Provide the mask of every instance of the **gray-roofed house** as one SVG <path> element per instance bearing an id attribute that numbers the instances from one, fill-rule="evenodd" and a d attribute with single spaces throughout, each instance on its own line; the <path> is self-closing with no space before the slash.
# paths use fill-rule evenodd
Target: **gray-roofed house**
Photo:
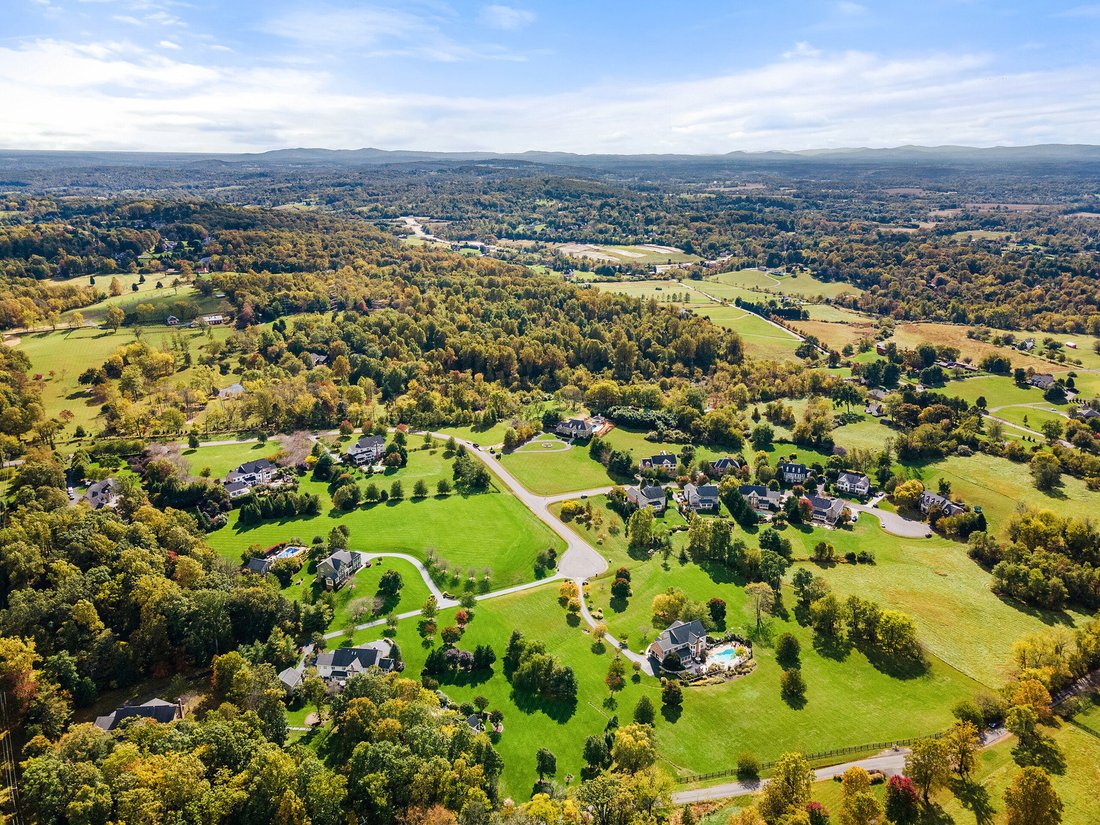
<path id="1" fill-rule="evenodd" d="M 352 676 L 362 673 L 372 667 L 376 667 L 386 672 L 394 670 L 397 662 L 393 657 L 393 643 L 386 639 L 382 639 L 360 647 L 338 648 L 318 654 L 315 665 L 319 677 L 329 683 L 341 684 Z"/>
<path id="2" fill-rule="evenodd" d="M 728 456 L 724 456 L 711 462 L 711 467 L 712 471 L 715 475 L 722 476 L 729 472 L 739 469 L 741 463 L 738 459 Z"/>
<path id="3" fill-rule="evenodd" d="M 227 475 L 226 482 L 242 481 L 250 486 L 271 482 L 278 468 L 273 462 L 266 458 L 262 458 L 243 463 Z"/>
<path id="4" fill-rule="evenodd" d="M 835 486 L 838 491 L 863 497 L 869 495 L 870 491 L 870 480 L 866 475 L 857 473 L 845 472 L 841 472 L 838 477 Z"/>
<path id="5" fill-rule="evenodd" d="M 837 499 L 820 496 L 814 496 L 809 499 L 813 508 L 813 519 L 834 526 L 840 517 L 845 507 L 845 502 L 841 499 Z"/>
<path id="6" fill-rule="evenodd" d="M 363 554 L 354 551 L 338 550 L 318 563 L 316 570 L 317 579 L 324 582 L 326 589 L 337 590 L 356 572 L 363 566 Z"/>
<path id="7" fill-rule="evenodd" d="M 95 722 L 96 726 L 106 731 L 113 730 L 126 719 L 139 717 L 166 724 L 183 718 L 183 709 L 182 704 L 156 698 L 140 705 L 124 706 L 117 708 L 111 713 L 97 718 Z"/>
<path id="8" fill-rule="evenodd" d="M 1036 373 L 1028 379 L 1028 383 L 1035 387 L 1045 391 L 1053 387 L 1056 382 L 1052 374 L 1042 374 Z"/>
<path id="9" fill-rule="evenodd" d="M 273 557 L 252 557 L 244 565 L 248 571 L 262 575 L 269 573 L 276 559 Z"/>
<path id="10" fill-rule="evenodd" d="M 949 500 L 950 499 L 927 490 L 920 495 L 919 506 L 921 513 L 926 515 L 932 511 L 938 509 L 943 516 L 954 516 L 966 511 L 964 507 Z"/>
<path id="11" fill-rule="evenodd" d="M 323 354 L 308 352 L 307 354 L 310 359 L 312 367 L 320 366 L 326 364 L 329 356 Z"/>
<path id="12" fill-rule="evenodd" d="M 366 464 L 374 464 L 381 460 L 385 446 L 385 438 L 380 435 L 363 435 L 347 450 L 347 457 L 358 466 Z"/>
<path id="13" fill-rule="evenodd" d="M 251 493 L 251 485 L 243 481 L 231 481 L 223 485 L 232 500 L 243 497 Z"/>
<path id="14" fill-rule="evenodd" d="M 788 461 L 780 463 L 777 468 L 778 473 L 785 483 L 792 484 L 800 484 L 806 481 L 810 474 L 809 468 L 802 464 Z"/>
<path id="15" fill-rule="evenodd" d="M 638 487 L 626 487 L 626 498 L 635 508 L 651 507 L 659 514 L 665 512 L 667 501 L 666 492 L 664 488 L 658 485 L 642 485 Z"/>
<path id="16" fill-rule="evenodd" d="M 884 406 L 880 401 L 869 400 L 865 408 L 865 413 L 877 418 L 882 418 L 885 414 Z"/>
<path id="17" fill-rule="evenodd" d="M 300 666 L 283 669 L 278 675 L 278 679 L 283 686 L 288 698 L 294 694 L 302 684 L 304 680 L 304 668 Z"/>
<path id="18" fill-rule="evenodd" d="M 770 489 L 762 485 L 741 485 L 738 490 L 756 512 L 778 512 L 782 507 L 786 496 L 782 491 Z"/>
<path id="19" fill-rule="evenodd" d="M 688 508 L 694 511 L 714 511 L 718 509 L 719 499 L 719 490 L 717 485 L 713 484 L 696 485 L 688 483 L 684 488 L 684 500 Z"/>
<path id="20" fill-rule="evenodd" d="M 1092 420 L 1100 417 L 1100 412 L 1097 411 L 1087 406 L 1080 406 L 1074 413 L 1076 417 L 1082 420 Z"/>
<path id="21" fill-rule="evenodd" d="M 579 418 L 572 418 L 559 422 L 555 428 L 556 433 L 568 438 L 578 438 L 583 439 L 591 437 L 596 430 L 596 426 L 591 419 Z"/>
<path id="22" fill-rule="evenodd" d="M 116 506 L 121 485 L 116 478 L 108 478 L 88 486 L 85 498 L 93 508 L 112 507 Z"/>
<path id="23" fill-rule="evenodd" d="M 483 732 L 485 729 L 484 721 L 480 714 L 475 713 L 470 715 L 466 720 L 468 726 L 475 732 Z"/>
<path id="24" fill-rule="evenodd" d="M 674 475 L 677 467 L 677 459 L 673 454 L 666 452 L 661 452 L 659 454 L 641 459 L 640 466 L 641 470 L 652 469 L 665 475 Z"/>
<path id="25" fill-rule="evenodd" d="M 217 398 L 224 400 L 238 397 L 244 394 L 246 391 L 242 384 L 235 382 L 219 390 L 217 394 Z"/>
<path id="26" fill-rule="evenodd" d="M 659 664 L 670 654 L 675 655 L 686 668 L 693 663 L 700 663 L 705 660 L 707 640 L 706 630 L 698 619 L 688 623 L 676 621 L 660 634 L 647 648 L 647 654 Z"/>

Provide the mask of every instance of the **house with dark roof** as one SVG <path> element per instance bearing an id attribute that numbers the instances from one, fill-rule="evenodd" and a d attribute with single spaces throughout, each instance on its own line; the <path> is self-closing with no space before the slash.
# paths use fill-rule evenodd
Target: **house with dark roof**
<path id="1" fill-rule="evenodd" d="M 237 499 L 249 495 L 252 489 L 251 485 L 243 481 L 231 481 L 223 485 L 229 495 L 230 499 Z"/>
<path id="2" fill-rule="evenodd" d="M 1053 387 L 1056 383 L 1052 374 L 1042 374 L 1036 373 L 1027 380 L 1030 385 L 1045 391 Z"/>
<path id="3" fill-rule="evenodd" d="M 689 667 L 693 664 L 703 662 L 706 656 L 707 634 L 705 628 L 699 620 L 694 620 L 688 623 L 676 621 L 660 634 L 647 648 L 647 654 L 660 665 L 669 654 L 676 656 L 684 667 Z"/>
<path id="4" fill-rule="evenodd" d="M 684 504 L 693 511 L 705 511 L 712 512 L 717 510 L 719 505 L 719 490 L 717 485 L 713 484 L 695 485 L 690 483 L 684 486 Z"/>
<path id="5" fill-rule="evenodd" d="M 262 458 L 243 463 L 227 475 L 226 482 L 233 482 L 239 481 L 248 484 L 250 487 L 270 482 L 274 477 L 278 468 L 273 462 L 266 458 Z"/>
<path id="6" fill-rule="evenodd" d="M 261 575 L 265 575 L 270 572 L 273 565 L 276 560 L 275 557 L 252 557 L 244 565 L 245 569 L 251 572 Z"/>
<path id="7" fill-rule="evenodd" d="M 1077 418 L 1087 421 L 1100 418 L 1100 412 L 1086 406 L 1082 406 L 1077 408 L 1074 414 Z"/>
<path id="8" fill-rule="evenodd" d="M 393 655 L 393 643 L 387 639 L 382 639 L 360 647 L 338 648 L 320 653 L 316 658 L 315 665 L 319 677 L 329 683 L 337 683 L 341 686 L 348 678 L 366 671 L 373 666 L 385 672 L 393 671 L 397 665 Z"/>
<path id="9" fill-rule="evenodd" d="M 347 451 L 347 458 L 359 467 L 365 464 L 376 464 L 381 460 L 384 453 L 385 439 L 382 435 L 362 435 Z"/>
<path id="10" fill-rule="evenodd" d="M 810 469 L 802 464 L 788 461 L 780 463 L 777 468 L 777 472 L 784 482 L 790 484 L 803 484 L 810 475 Z"/>
<path id="11" fill-rule="evenodd" d="M 317 367 L 327 363 L 328 356 L 323 354 L 307 352 L 312 367 Z"/>
<path id="12" fill-rule="evenodd" d="M 821 496 L 814 496 L 809 498 L 813 512 L 812 518 L 816 521 L 834 526 L 841 516 L 846 505 L 844 500 Z"/>
<path id="13" fill-rule="evenodd" d="M 591 437 L 598 428 L 592 419 L 578 418 L 571 418 L 560 422 L 555 428 L 555 433 L 567 438 L 576 438 L 585 439 Z"/>
<path id="14" fill-rule="evenodd" d="M 838 491 L 857 496 L 864 497 L 869 495 L 871 486 L 869 478 L 865 474 L 846 472 L 841 472 L 838 477 L 834 486 Z"/>
<path id="15" fill-rule="evenodd" d="M 169 702 L 158 698 L 153 699 L 140 705 L 118 707 L 112 713 L 96 718 L 95 725 L 105 731 L 111 731 L 118 727 L 124 720 L 136 717 L 147 719 L 164 724 L 170 723 L 183 717 L 183 707 L 181 702 Z"/>
<path id="16" fill-rule="evenodd" d="M 480 714 L 475 713 L 470 715 L 466 720 L 467 725 L 475 732 L 483 732 L 485 729 L 484 721 Z"/>
<path id="17" fill-rule="evenodd" d="M 677 467 L 677 459 L 673 454 L 664 451 L 654 456 L 642 458 L 640 462 L 640 468 L 643 470 L 651 469 L 656 471 L 665 475 L 675 475 Z"/>
<path id="18" fill-rule="evenodd" d="M 781 491 L 771 489 L 762 485 L 740 485 L 739 491 L 753 509 L 759 513 L 773 513 L 781 510 L 787 495 Z"/>
<path id="19" fill-rule="evenodd" d="M 737 470 L 741 465 L 738 459 L 728 456 L 724 456 L 711 462 L 711 466 L 712 472 L 716 475 L 721 476 L 731 471 Z"/>
<path id="20" fill-rule="evenodd" d="M 338 550 L 318 563 L 316 569 L 316 578 L 324 583 L 326 590 L 338 590 L 353 575 L 363 566 L 364 560 L 363 554 L 358 552 L 345 550 Z"/>
<path id="21" fill-rule="evenodd" d="M 84 497 L 95 509 L 116 506 L 121 485 L 116 478 L 109 478 L 90 484 Z"/>
<path id="22" fill-rule="evenodd" d="M 667 501 L 665 489 L 658 485 L 643 484 L 639 487 L 626 487 L 626 499 L 636 508 L 652 507 L 658 515 L 665 511 Z"/>
<path id="23" fill-rule="evenodd" d="M 943 516 L 953 516 L 966 511 L 964 507 L 949 500 L 950 499 L 927 490 L 922 493 L 919 502 L 919 509 L 922 514 L 927 515 L 931 512 L 938 509 Z"/>
<path id="24" fill-rule="evenodd" d="M 881 402 L 885 400 L 887 393 L 881 389 L 873 388 L 868 391 L 868 398 Z"/>

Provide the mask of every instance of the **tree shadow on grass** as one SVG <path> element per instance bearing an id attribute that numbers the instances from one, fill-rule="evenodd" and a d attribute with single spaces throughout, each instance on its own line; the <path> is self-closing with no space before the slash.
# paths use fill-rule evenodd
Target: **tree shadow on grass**
<path id="1" fill-rule="evenodd" d="M 577 704 L 576 700 L 551 700 L 535 695 L 524 692 L 518 691 L 513 687 L 511 694 L 512 701 L 521 712 L 528 714 L 541 713 L 552 719 L 559 724 L 564 724 L 575 715 Z"/>
<path id="2" fill-rule="evenodd" d="M 950 789 L 962 806 L 973 814 L 977 825 L 989 825 L 993 822 L 996 811 L 991 803 L 988 791 L 982 784 L 965 779 L 953 778 L 949 784 Z"/>
<path id="3" fill-rule="evenodd" d="M 837 661 L 843 661 L 847 659 L 851 651 L 852 647 L 848 642 L 842 639 L 831 639 L 815 634 L 813 644 L 815 651 L 823 657 Z"/>
<path id="4" fill-rule="evenodd" d="M 866 653 L 868 660 L 875 669 L 883 674 L 899 680 L 908 680 L 922 677 L 927 674 L 930 666 L 927 660 L 908 658 L 888 657 L 871 650 Z"/>
<path id="5" fill-rule="evenodd" d="M 801 710 L 806 706 L 807 702 L 805 695 L 801 694 L 794 694 L 786 692 L 781 693 L 781 697 L 786 704 L 793 710 Z"/>
<path id="6" fill-rule="evenodd" d="M 1040 734 L 1034 743 L 1029 743 L 1026 747 L 1022 744 L 1017 744 L 1012 750 L 1013 759 L 1022 767 L 1033 766 L 1039 767 L 1054 775 L 1063 775 L 1067 767 L 1065 757 L 1052 738 Z"/>
<path id="7" fill-rule="evenodd" d="M 1038 608 L 1016 599 L 1002 594 L 995 594 L 1000 602 L 1030 617 L 1038 619 L 1048 626 L 1054 626 L 1059 625 L 1073 628 L 1074 622 L 1071 616 L 1065 611 L 1055 611 Z"/>
<path id="8" fill-rule="evenodd" d="M 671 724 L 675 724 L 681 717 L 683 713 L 682 706 L 669 705 L 663 704 L 661 708 L 661 715 L 665 720 Z"/>
<path id="9" fill-rule="evenodd" d="M 447 685 L 461 687 L 476 687 L 488 681 L 494 674 L 494 670 L 490 668 L 481 668 L 483 669 L 466 671 L 462 670 L 449 671 L 435 676 L 440 685 Z"/>
<path id="10" fill-rule="evenodd" d="M 703 562 L 699 566 L 715 584 L 735 584 L 736 586 L 741 587 L 748 583 L 748 579 L 733 569 L 726 565 L 713 562 Z"/>

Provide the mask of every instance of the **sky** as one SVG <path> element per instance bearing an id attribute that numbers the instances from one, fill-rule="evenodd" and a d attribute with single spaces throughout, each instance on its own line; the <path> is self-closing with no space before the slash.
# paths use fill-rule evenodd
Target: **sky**
<path id="1" fill-rule="evenodd" d="M 0 148 L 245 152 L 297 147 L 621 153 L 686 153 L 953 144 L 978 146 L 1100 142 L 1100 2 L 1049 0 L 549 0 L 490 2 L 437 0 L 1 0 L 0 5 Z"/>

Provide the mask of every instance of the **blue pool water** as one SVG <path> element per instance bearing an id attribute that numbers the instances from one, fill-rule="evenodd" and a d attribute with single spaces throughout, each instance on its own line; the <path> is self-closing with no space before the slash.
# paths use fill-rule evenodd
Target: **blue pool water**
<path id="1" fill-rule="evenodd" d="M 738 657 L 736 653 L 732 648 L 727 648 L 711 654 L 711 658 L 716 661 L 722 663 L 729 663 Z"/>
<path id="2" fill-rule="evenodd" d="M 282 558 L 288 558 L 295 555 L 301 551 L 299 547 L 294 546 L 292 547 L 286 547 L 276 554 L 275 558 L 281 559 Z"/>

